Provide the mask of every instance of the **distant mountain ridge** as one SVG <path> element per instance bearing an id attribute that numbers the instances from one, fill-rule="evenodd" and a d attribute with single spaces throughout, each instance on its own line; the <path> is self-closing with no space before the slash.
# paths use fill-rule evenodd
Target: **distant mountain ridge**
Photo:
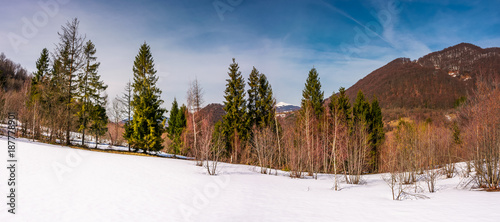
<path id="1" fill-rule="evenodd" d="M 301 109 L 299 108 L 301 107 L 290 104 L 282 102 L 278 102 L 280 103 L 277 103 L 275 107 L 276 107 L 276 112 L 279 113 L 284 113 L 291 112 Z"/>
<path id="2" fill-rule="evenodd" d="M 413 61 L 408 58 L 399 58 L 392 61 L 369 74 L 345 91 L 351 100 L 354 101 L 358 91 L 362 90 L 366 97 L 371 100 L 375 94 L 383 108 L 420 108 L 445 109 L 452 108 L 456 100 L 463 96 L 467 96 L 473 88 L 476 80 L 481 77 L 500 77 L 500 48 L 488 48 L 484 49 L 469 43 L 462 43 L 457 45 L 443 49 L 443 50 L 431 53 Z"/>

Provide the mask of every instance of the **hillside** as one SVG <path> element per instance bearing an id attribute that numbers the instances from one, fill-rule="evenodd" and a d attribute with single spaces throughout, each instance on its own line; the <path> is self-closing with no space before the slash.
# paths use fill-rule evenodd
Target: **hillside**
<path id="1" fill-rule="evenodd" d="M 452 108 L 456 100 L 471 93 L 477 79 L 483 77 L 500 77 L 500 48 L 489 48 L 483 49 L 477 46 L 466 43 L 462 43 L 439 51 L 431 53 L 413 61 L 408 58 L 399 58 L 374 71 L 349 88 L 346 92 L 353 102 L 358 91 L 361 89 L 370 100 L 376 94 L 383 108 L 420 108 L 443 109 Z"/>
<path id="2" fill-rule="evenodd" d="M 221 120 L 222 120 L 222 116 L 226 113 L 225 112 L 223 108 L 224 107 L 222 104 L 214 103 L 213 103 L 206 106 L 200 110 L 199 116 L 201 116 L 208 119 L 211 125 L 213 125 L 217 122 Z"/>
<path id="3" fill-rule="evenodd" d="M 340 184 L 342 190 L 337 192 L 331 189 L 333 182 L 332 175 L 320 175 L 318 179 L 291 179 L 286 172 L 279 172 L 278 176 L 260 174 L 254 166 L 230 164 L 220 164 L 219 176 L 209 176 L 204 168 L 196 166 L 193 161 L 164 158 L 115 154 L 77 150 L 68 147 L 29 142 L 19 139 L 17 152 L 22 161 L 19 170 L 16 174 L 19 182 L 17 215 L 7 213 L 7 205 L 2 204 L 0 216 L 0 221 L 264 221 L 465 221 L 497 221 L 500 216 L 498 200 L 500 193 L 479 192 L 456 188 L 461 178 L 441 179 L 437 181 L 438 193 L 422 193 L 431 199 L 393 201 L 390 190 L 379 174 L 365 176 L 366 185 L 356 185 Z M 7 140 L 3 136 L 0 140 L 0 147 L 7 147 Z M 0 187 L 1 192 L 7 192 L 7 183 L 1 182 Z M 7 175 L 3 172 L 0 176 L 0 181 L 7 181 Z M 7 160 L 7 152 L 2 152 L 0 159 Z"/>

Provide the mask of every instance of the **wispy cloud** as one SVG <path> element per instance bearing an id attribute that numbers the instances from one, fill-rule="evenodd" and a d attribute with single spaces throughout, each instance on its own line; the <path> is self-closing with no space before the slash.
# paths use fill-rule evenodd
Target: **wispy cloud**
<path id="1" fill-rule="evenodd" d="M 186 89 L 189 81 L 197 77 L 205 89 L 207 103 L 222 102 L 228 65 L 235 57 L 246 79 L 253 66 L 268 76 L 278 100 L 298 104 L 308 71 L 314 66 L 318 69 L 326 96 L 337 90 L 340 86 L 349 87 L 369 73 L 397 57 L 407 57 L 415 59 L 428 53 L 464 41 L 486 46 L 499 46 L 500 17 L 495 11 L 496 1 L 488 1 L 481 6 L 471 2 L 451 1 L 447 2 L 423 1 L 412 1 L 390 2 L 379 0 L 356 2 L 334 1 L 244 1 L 230 12 L 224 13 L 224 21 L 220 19 L 211 1 L 87 1 L 71 0 L 67 5 L 61 5 L 59 12 L 25 45 L 16 53 L 6 37 L 9 32 L 20 32 L 23 17 L 31 18 L 41 7 L 31 1 L 21 0 L 6 3 L 0 16 L 4 22 L 0 23 L 0 48 L 9 57 L 33 71 L 41 49 L 46 47 L 51 51 L 58 40 L 57 35 L 61 25 L 76 16 L 81 20 L 81 31 L 96 44 L 98 59 L 101 63 L 100 72 L 104 81 L 109 85 L 108 92 L 111 98 L 120 93 L 128 80 L 132 78 L 132 64 L 139 47 L 144 41 L 150 43 L 160 78 L 159 84 L 168 108 L 174 96 L 181 102 L 185 100 Z"/>

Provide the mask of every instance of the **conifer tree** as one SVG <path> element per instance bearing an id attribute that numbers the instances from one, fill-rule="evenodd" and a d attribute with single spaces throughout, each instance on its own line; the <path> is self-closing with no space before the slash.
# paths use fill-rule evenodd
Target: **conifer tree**
<path id="1" fill-rule="evenodd" d="M 323 111 L 324 92 L 322 91 L 321 90 L 321 85 L 319 77 L 316 69 L 312 68 L 309 73 L 306 82 L 305 87 L 303 91 L 303 97 L 301 103 L 301 107 L 305 107 L 308 105 L 312 106 L 316 118 L 319 118 Z"/>
<path id="2" fill-rule="evenodd" d="M 103 103 L 91 104 L 90 117 L 91 122 L 90 125 L 90 132 L 95 136 L 96 142 L 95 149 L 99 143 L 99 137 L 104 135 L 107 131 L 108 117 L 106 114 L 106 102 Z"/>
<path id="3" fill-rule="evenodd" d="M 233 161 L 237 161 L 239 153 L 239 148 L 241 145 L 241 141 L 246 139 L 247 135 L 246 107 L 245 92 L 245 83 L 238 66 L 233 57 L 233 62 L 229 67 L 229 71 L 228 73 L 229 77 L 227 80 L 225 93 L 224 110 L 226 113 L 223 117 L 223 133 L 228 144 L 226 146 L 226 151 L 234 158 Z"/>
<path id="4" fill-rule="evenodd" d="M 380 152 L 379 150 L 382 143 L 385 138 L 383 120 L 381 108 L 379 104 L 378 100 L 375 95 L 371 103 L 370 116 L 370 127 L 369 131 L 370 147 L 371 148 L 370 152 L 371 158 L 370 163 L 372 167 L 372 171 L 374 172 L 378 170 L 378 165 Z"/>
<path id="5" fill-rule="evenodd" d="M 79 126 L 78 130 L 82 133 L 82 145 L 85 145 L 85 133 L 91 120 L 94 121 L 102 121 L 95 118 L 101 118 L 100 113 L 94 114 L 91 112 L 101 112 L 101 108 L 105 107 L 106 100 L 105 96 L 101 96 L 101 95 L 107 87 L 104 82 L 100 80 L 100 76 L 98 74 L 98 69 L 101 63 L 97 62 L 96 63 L 97 57 L 95 56 L 96 52 L 95 46 L 90 40 L 85 44 L 83 56 L 84 66 L 82 70 L 78 75 L 78 89 L 76 97 L 78 101 L 78 110 L 77 114 Z"/>
<path id="6" fill-rule="evenodd" d="M 27 106 L 30 107 L 33 112 L 33 124 L 32 122 L 33 129 L 32 134 L 33 132 L 33 140 L 39 134 L 40 116 L 39 117 L 40 109 L 40 105 L 42 98 L 42 94 L 44 86 L 44 83 L 48 77 L 50 71 L 49 69 L 50 61 L 48 49 L 44 48 L 41 53 L 40 58 L 37 60 L 36 65 L 37 70 L 34 74 L 31 83 L 30 93 Z"/>
<path id="7" fill-rule="evenodd" d="M 273 127 L 275 123 L 275 108 L 276 102 L 273 96 L 272 86 L 270 85 L 265 74 L 261 73 L 259 76 L 259 99 L 257 103 L 257 109 L 259 117 L 259 123 L 260 127 L 266 127 L 270 126 Z"/>
<path id="8" fill-rule="evenodd" d="M 340 113 L 342 113 L 342 120 L 346 122 L 346 123 L 350 121 L 352 112 L 351 107 L 351 105 L 349 99 L 346 94 L 345 89 L 346 88 L 341 87 L 339 90 L 339 94 L 337 98 L 338 108 Z"/>
<path id="9" fill-rule="evenodd" d="M 185 117 L 186 107 L 183 105 L 179 110 L 178 104 L 175 98 L 174 99 L 170 113 L 170 117 L 169 117 L 167 130 L 168 136 L 172 143 L 171 144 L 171 148 L 174 154 L 175 155 L 179 154 L 182 147 L 183 146 L 181 138 L 182 133 L 184 130 L 186 126 L 186 115 Z"/>
<path id="10" fill-rule="evenodd" d="M 62 26 L 62 32 L 58 33 L 60 41 L 56 48 L 55 60 L 60 60 L 60 69 L 55 71 L 61 72 L 64 83 L 62 88 L 64 97 L 65 115 L 63 118 L 66 121 L 65 126 L 65 141 L 68 146 L 70 143 L 70 132 L 73 127 L 74 117 L 73 119 L 74 111 L 74 100 L 76 89 L 76 83 L 75 78 L 77 73 L 79 72 L 83 65 L 83 59 L 82 57 L 85 37 L 81 36 L 78 31 L 79 21 L 75 18 L 71 22 L 67 22 L 65 26 Z"/>
<path id="11" fill-rule="evenodd" d="M 40 88 L 39 90 L 40 85 L 49 74 L 50 68 L 49 70 L 50 61 L 48 49 L 44 48 L 41 53 L 40 58 L 37 60 L 36 65 L 37 70 L 34 74 L 33 79 L 32 77 L 31 88 L 32 86 L 31 96 L 30 100 L 39 99 L 40 93 Z"/>
<path id="12" fill-rule="evenodd" d="M 247 92 L 248 94 L 247 108 L 249 127 L 251 128 L 259 124 L 261 120 L 260 119 L 261 116 L 259 112 L 260 111 L 257 107 L 260 100 L 259 94 L 260 82 L 259 84 L 260 74 L 259 72 L 254 66 L 249 76 L 248 81 L 249 88 Z"/>
<path id="13" fill-rule="evenodd" d="M 163 141 L 162 134 L 164 131 L 164 126 L 165 124 L 163 115 L 167 111 L 163 108 L 160 108 L 164 101 L 160 98 L 161 94 L 161 90 L 155 85 L 158 80 L 154 66 L 154 61 L 148 45 L 145 43 L 141 45 L 138 55 L 135 58 L 133 69 L 134 75 L 134 81 L 132 85 L 133 89 L 133 98 L 132 102 L 133 110 L 133 118 L 130 124 L 132 128 L 130 135 L 126 134 L 124 135 L 133 148 L 143 149 L 143 151 L 160 151 L 163 147 L 162 143 Z"/>
<path id="14" fill-rule="evenodd" d="M 51 129 L 48 136 L 48 141 L 52 143 L 55 139 L 55 132 L 61 128 L 64 122 L 63 118 L 54 118 L 54 114 L 59 114 L 58 112 L 64 111 L 64 100 L 62 96 L 62 79 L 60 69 L 61 65 L 59 60 L 53 61 L 51 70 L 47 73 L 47 77 L 44 79 L 43 84 L 45 89 L 42 91 L 41 98 L 41 111 L 42 119 L 44 119 L 47 127 Z"/>
<path id="15" fill-rule="evenodd" d="M 370 103 L 367 102 L 362 91 L 360 89 L 357 94 L 354 105 L 353 106 L 353 120 L 355 124 L 359 123 L 368 124 L 369 126 L 370 120 Z"/>

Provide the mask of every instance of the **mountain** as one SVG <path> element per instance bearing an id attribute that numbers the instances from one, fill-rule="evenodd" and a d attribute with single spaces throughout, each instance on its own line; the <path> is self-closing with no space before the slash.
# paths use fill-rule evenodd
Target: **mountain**
<path id="1" fill-rule="evenodd" d="M 500 48 L 481 48 L 472 44 L 462 43 L 436 52 L 431 53 L 413 61 L 408 58 L 399 58 L 392 61 L 371 73 L 346 90 L 347 95 L 353 102 L 358 91 L 362 90 L 366 97 L 371 100 L 375 94 L 383 108 L 420 108 L 443 109 L 452 108 L 457 100 L 461 97 L 467 96 L 474 89 L 475 81 L 479 78 L 500 77 Z"/>
<path id="2" fill-rule="evenodd" d="M 275 105 L 277 113 L 284 113 L 291 112 L 301 109 L 299 108 L 301 107 L 290 104 L 282 102 L 280 102 Z"/>
<path id="3" fill-rule="evenodd" d="M 208 118 L 211 125 L 212 125 L 221 120 L 222 120 L 222 116 L 226 113 L 225 112 L 223 108 L 224 106 L 221 104 L 215 103 L 211 103 L 213 104 L 210 104 L 201 109 L 198 115 L 203 117 L 204 118 Z"/>

